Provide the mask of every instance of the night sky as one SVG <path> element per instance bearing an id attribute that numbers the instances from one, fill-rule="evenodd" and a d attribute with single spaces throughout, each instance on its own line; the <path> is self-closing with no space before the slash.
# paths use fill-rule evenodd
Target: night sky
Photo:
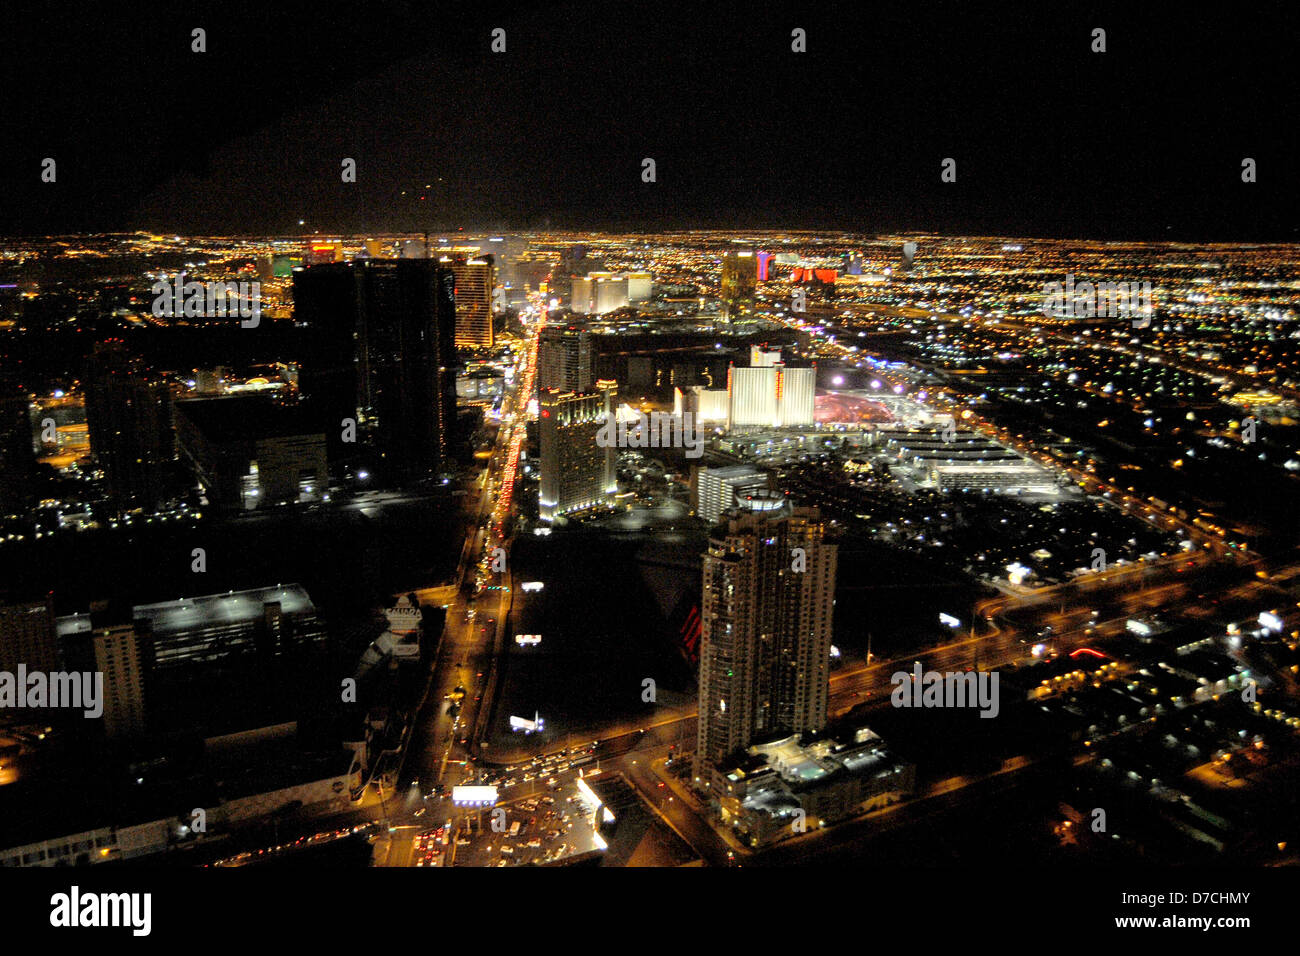
<path id="1" fill-rule="evenodd" d="M 1296 181 L 1299 4 L 1158 4 L 778 3 L 264 3 L 43 4 L 4 13 L 0 235 L 141 229 L 186 233 L 300 233 L 299 218 L 322 232 L 575 228 L 785 228 L 1163 239 L 1300 240 Z M 1258 183 L 1241 183 L 1242 157 L 1258 161 Z M 56 184 L 40 182 L 41 159 L 58 160 Z M 207 53 L 189 51 L 194 26 L 207 29 Z M 1090 52 L 1092 28 L 1107 29 L 1107 53 Z M 357 183 L 340 182 L 342 158 L 357 160 Z M 808 53 L 790 52 L 794 27 L 807 30 Z M 507 30 L 507 52 L 490 52 L 492 28 Z M 957 160 L 957 182 L 939 181 L 944 157 Z M 640 180 L 645 156 L 657 163 L 657 183 Z"/>

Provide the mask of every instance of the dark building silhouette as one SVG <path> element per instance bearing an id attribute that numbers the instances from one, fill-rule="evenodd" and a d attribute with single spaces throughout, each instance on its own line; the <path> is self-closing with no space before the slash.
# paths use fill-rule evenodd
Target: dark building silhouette
<path id="1" fill-rule="evenodd" d="M 574 327 L 549 326 L 541 330 L 539 341 L 537 383 L 539 390 L 555 389 L 578 392 L 589 391 L 594 383 L 594 350 L 591 332 Z"/>
<path id="2" fill-rule="evenodd" d="M 294 272 L 295 319 L 308 330 L 309 349 L 300 374 L 300 390 L 327 439 L 331 467 L 349 467 L 372 460 L 391 482 L 403 483 L 434 475 L 444 457 L 455 408 L 455 309 L 453 272 L 430 259 L 368 260 L 315 266 Z M 356 442 L 345 442 L 345 419 L 356 422 Z"/>
<path id="3" fill-rule="evenodd" d="M 110 497 L 120 510 L 154 510 L 165 497 L 167 476 L 175 455 L 170 387 L 130 355 L 119 339 L 96 344 L 88 365 L 86 377 L 86 415 L 92 454 L 105 472 Z"/>
<path id="4" fill-rule="evenodd" d="M 239 731 L 260 722 L 293 719 L 310 699 L 310 668 L 327 658 L 328 634 L 307 591 L 295 583 L 129 606 L 121 600 L 93 603 L 90 612 L 57 617 L 54 623 L 72 667 L 105 672 L 105 718 L 116 723 L 109 735 L 126 735 L 146 729 L 163 733 Z"/>
<path id="5" fill-rule="evenodd" d="M 20 515 L 29 511 L 35 502 L 36 470 L 27 396 L 16 385 L 0 380 L 0 515 Z"/>
<path id="6" fill-rule="evenodd" d="M 212 506 L 226 511 L 257 510 L 284 504 L 312 503 L 327 500 L 328 475 L 325 437 L 303 409 L 278 405 L 263 395 L 210 398 L 176 402 L 175 411 L 177 442 L 181 458 L 188 465 Z"/>
<path id="7" fill-rule="evenodd" d="M 55 621 L 52 595 L 48 594 L 39 600 L 10 602 L 0 599 L 0 672 L 16 673 L 19 664 L 24 664 L 29 671 L 53 672 L 59 668 L 61 659 Z"/>

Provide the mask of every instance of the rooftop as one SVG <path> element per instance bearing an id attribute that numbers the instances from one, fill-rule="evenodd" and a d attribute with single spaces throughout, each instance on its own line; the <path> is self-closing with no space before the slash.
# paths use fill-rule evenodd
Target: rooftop
<path id="1" fill-rule="evenodd" d="M 220 443 L 255 440 L 265 438 L 320 434 L 321 429 L 310 421 L 303 409 L 278 404 L 269 397 L 262 395 L 242 395 L 238 396 L 184 400 L 176 403 L 176 410 L 209 440 Z"/>
<path id="2" fill-rule="evenodd" d="M 290 584 L 242 591 L 208 595 L 137 606 L 133 608 L 132 617 L 134 621 L 148 620 L 152 632 L 159 635 L 209 626 L 254 621 L 262 617 L 266 604 L 278 603 L 283 613 L 294 614 L 315 611 L 314 605 L 302 585 Z M 92 614 L 80 613 L 58 618 L 56 624 L 60 638 L 88 632 L 92 627 Z"/>

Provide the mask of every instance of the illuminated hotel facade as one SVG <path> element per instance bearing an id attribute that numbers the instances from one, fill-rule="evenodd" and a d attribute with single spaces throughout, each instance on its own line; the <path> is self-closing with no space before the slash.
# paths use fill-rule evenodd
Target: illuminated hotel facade
<path id="1" fill-rule="evenodd" d="M 725 389 L 707 389 L 702 386 L 690 386 L 684 390 L 679 387 L 674 389 L 674 415 L 680 418 L 685 413 L 690 413 L 697 423 L 725 423 L 728 418 L 729 407 L 728 398 L 729 392 Z"/>
<path id="2" fill-rule="evenodd" d="M 696 513 L 703 521 L 712 524 L 720 520 L 724 512 L 736 507 L 739 498 L 767 491 L 769 486 L 767 474 L 749 465 L 744 464 L 717 468 L 701 468 L 696 475 Z"/>
<path id="3" fill-rule="evenodd" d="M 801 427 L 813 424 L 816 368 L 789 368 L 780 361 L 780 352 L 765 352 L 753 346 L 750 367 L 731 367 L 728 372 L 728 408 L 727 425 L 729 430 L 739 428 Z"/>
<path id="4" fill-rule="evenodd" d="M 629 305 L 629 276 L 603 272 L 593 272 L 584 277 L 575 277 L 572 281 L 571 308 L 575 313 L 588 314 L 603 314 Z"/>
<path id="5" fill-rule="evenodd" d="M 539 498 L 539 518 L 549 522 L 559 516 L 609 505 L 617 488 L 615 473 L 617 450 L 614 446 L 601 448 L 597 442 L 598 431 L 614 413 L 617 388 L 612 380 L 599 380 L 592 392 L 544 390 L 539 397 L 540 477 Z"/>
<path id="6" fill-rule="evenodd" d="M 748 513 L 726 519 L 726 526 L 711 538 L 703 562 L 702 615 L 697 742 L 694 771 L 696 786 L 715 790 L 714 769 L 731 755 L 765 737 L 822 730 L 826 724 L 837 546 L 823 542 L 824 525 L 816 508 L 795 508 L 792 512 Z"/>
<path id="7" fill-rule="evenodd" d="M 482 258 L 466 258 L 456 257 L 447 262 L 455 278 L 455 344 L 457 348 L 493 348 L 494 336 L 492 310 L 493 264 L 490 257 Z"/>
<path id="8" fill-rule="evenodd" d="M 758 261 L 752 251 L 728 252 L 723 258 L 720 286 L 720 298 L 728 305 L 729 309 L 735 309 L 754 295 L 758 278 Z"/>

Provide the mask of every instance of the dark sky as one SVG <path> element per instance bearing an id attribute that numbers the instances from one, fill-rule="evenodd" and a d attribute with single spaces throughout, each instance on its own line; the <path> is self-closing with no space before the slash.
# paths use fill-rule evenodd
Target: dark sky
<path id="1" fill-rule="evenodd" d="M 145 228 L 186 233 L 299 233 L 298 219 L 322 231 L 562 228 L 788 227 L 1142 238 L 1300 240 L 1296 173 L 1299 4 L 1152 4 L 850 2 L 794 4 L 743 2 L 315 3 L 31 4 L 3 15 L 0 235 Z M 207 53 L 189 52 L 194 26 L 207 29 Z M 358 183 L 340 182 L 342 158 L 357 160 Z M 1241 183 L 1242 158 L 1258 161 L 1258 183 Z M 40 183 L 41 159 L 57 160 L 57 183 Z M 1107 53 L 1090 52 L 1092 28 L 1107 29 Z M 794 27 L 807 30 L 808 53 L 790 52 Z M 491 29 L 507 30 L 507 52 L 490 52 Z M 939 181 L 944 157 L 957 160 L 957 182 Z M 657 183 L 640 181 L 645 156 L 657 163 Z"/>

